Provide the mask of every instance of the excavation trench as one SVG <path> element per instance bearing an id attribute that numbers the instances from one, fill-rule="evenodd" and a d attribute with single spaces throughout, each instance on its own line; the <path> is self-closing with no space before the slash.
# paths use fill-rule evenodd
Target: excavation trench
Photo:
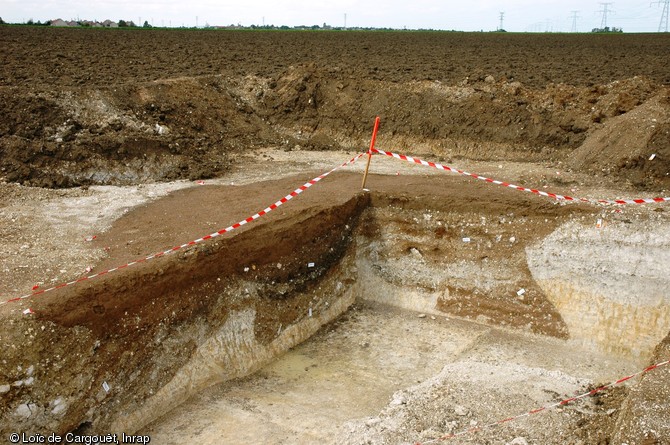
<path id="1" fill-rule="evenodd" d="M 603 218 L 602 210 L 588 205 L 563 204 L 450 176 L 371 176 L 368 193 L 360 191 L 360 175 L 336 173 L 289 203 L 238 230 L 183 250 L 112 273 L 86 283 L 60 290 L 32 303 L 36 318 L 21 318 L 9 341 L 20 344 L 31 331 L 30 348 L 8 351 L 8 355 L 23 354 L 26 365 L 16 376 L 32 365 L 33 384 L 5 393 L 2 434 L 17 430 L 93 433 L 136 432 L 211 385 L 248 376 L 306 340 L 361 301 L 369 320 L 393 307 L 427 314 L 427 318 L 455 317 L 457 321 L 433 325 L 426 333 L 473 332 L 477 334 L 458 347 L 438 343 L 425 346 L 429 358 L 437 347 L 474 361 L 465 351 L 480 348 L 486 358 L 500 353 L 494 342 L 509 337 L 529 338 L 528 354 L 542 356 L 542 348 L 553 348 L 556 356 L 573 355 L 601 363 L 599 373 L 573 366 L 569 388 L 575 389 L 589 380 L 606 379 L 646 363 L 670 324 L 667 266 L 669 262 L 670 225 L 652 212 L 623 216 L 608 212 L 606 227 L 596 228 L 596 221 Z M 106 248 L 111 254 L 95 267 L 101 271 L 215 230 L 267 206 L 269 196 L 280 196 L 310 177 L 300 176 L 240 186 L 207 186 L 174 192 L 168 197 L 132 210 L 96 239 L 94 248 Z M 347 435 L 361 434 L 361 426 L 353 425 Z M 527 364 L 537 378 L 546 376 Z M 478 363 L 484 369 L 503 365 Z M 453 361 L 447 367 L 466 363 Z M 381 391 L 379 401 L 389 396 Z"/>

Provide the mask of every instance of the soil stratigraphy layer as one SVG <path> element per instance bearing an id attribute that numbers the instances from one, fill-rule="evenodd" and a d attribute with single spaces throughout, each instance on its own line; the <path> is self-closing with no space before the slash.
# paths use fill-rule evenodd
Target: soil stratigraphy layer
<path id="1" fill-rule="evenodd" d="M 221 366 L 249 372 L 259 365 L 253 354 L 270 358 L 305 336 L 289 330 L 303 321 L 328 313 L 324 322 L 346 309 L 325 288 L 345 292 L 351 283 L 332 279 L 351 244 L 351 234 L 368 198 L 354 185 L 360 178 L 344 177 L 349 193 L 337 193 L 337 182 L 316 189 L 292 206 L 282 206 L 258 222 L 196 246 L 109 273 L 88 282 L 66 287 L 23 302 L 33 308 L 35 317 L 21 317 L 22 303 L 4 305 L 0 310 L 5 321 L 1 338 L 8 349 L 0 366 L 1 381 L 18 382 L 28 368 L 31 380 L 8 391 L 2 399 L 3 434 L 16 430 L 63 433 L 83 427 L 83 431 L 107 431 L 120 414 L 130 415 L 173 379 L 180 370 L 207 340 L 226 330 L 235 331 L 237 317 L 247 313 L 249 341 L 266 352 L 248 352 L 244 343 L 229 354 L 251 354 L 250 365 L 240 365 L 230 356 Z M 105 234 L 96 239 L 108 244 L 109 258 L 93 268 L 100 271 L 108 264 L 118 266 L 171 245 L 217 231 L 211 225 L 221 228 L 248 216 L 247 209 L 256 205 L 258 210 L 268 205 L 267 197 L 276 189 L 278 199 L 296 187 L 297 177 L 239 187 L 204 187 L 176 193 L 145 208 L 136 208 Z M 289 337 L 278 347 L 275 341 L 287 332 Z M 329 314 L 330 306 L 338 306 L 340 311 Z M 130 430 L 142 425 L 124 423 Z"/>

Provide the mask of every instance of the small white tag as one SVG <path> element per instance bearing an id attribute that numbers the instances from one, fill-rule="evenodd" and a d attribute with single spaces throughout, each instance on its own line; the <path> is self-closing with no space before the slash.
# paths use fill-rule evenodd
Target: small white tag
<path id="1" fill-rule="evenodd" d="M 107 391 L 107 394 L 110 390 L 110 387 L 108 383 L 105 381 L 103 381 L 102 386 L 106 393 Z"/>

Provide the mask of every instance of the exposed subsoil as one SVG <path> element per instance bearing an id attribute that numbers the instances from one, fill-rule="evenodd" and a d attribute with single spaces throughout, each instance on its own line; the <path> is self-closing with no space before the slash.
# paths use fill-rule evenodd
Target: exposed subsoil
<path id="1" fill-rule="evenodd" d="M 586 205 L 561 205 L 527 194 L 452 175 L 437 174 L 375 156 L 372 169 L 388 174 L 368 178 L 369 193 L 360 192 L 360 173 L 336 173 L 269 215 L 216 241 L 61 290 L 1 308 L 8 321 L 2 337 L 6 351 L 5 381 L 14 382 L 4 397 L 8 425 L 36 432 L 106 433 L 119 413 L 136 411 L 166 384 L 202 341 L 239 310 L 252 304 L 257 312 L 254 334 L 260 342 L 272 342 L 285 326 L 305 318 L 309 308 L 316 310 L 330 297 L 319 290 L 306 297 L 298 291 L 322 286 L 323 277 L 333 273 L 356 236 L 381 244 L 374 253 L 376 263 L 392 265 L 397 259 L 408 274 L 380 275 L 390 283 L 410 289 L 434 286 L 429 277 L 413 271 L 418 262 L 439 266 L 470 261 L 498 269 L 505 280 L 485 294 L 476 280 L 438 303 L 438 312 L 495 326 L 564 339 L 568 334 L 561 318 L 526 269 L 524 248 L 537 242 L 565 221 L 585 219 L 593 225 L 601 211 Z M 311 427 L 294 427 L 288 438 L 315 437 L 326 442 L 357 443 L 367 436 L 375 443 L 422 440 L 470 426 L 470 422 L 496 421 L 496 416 L 542 405 L 590 388 L 586 374 L 594 386 L 636 369 L 632 362 L 590 351 L 591 366 L 582 364 L 584 351 L 553 343 L 539 347 L 541 362 L 523 359 L 512 387 L 522 393 L 530 382 L 543 395 L 503 404 L 488 396 L 462 416 L 462 395 L 437 405 L 424 399 L 447 383 L 440 378 L 428 387 L 407 388 L 406 383 L 420 376 L 411 370 L 416 350 L 399 339 L 406 337 L 406 330 L 370 335 L 378 320 L 337 333 L 355 343 L 376 342 L 379 335 L 400 348 L 396 353 L 377 352 L 382 370 L 387 359 L 400 368 L 394 381 L 370 393 L 371 401 L 355 413 L 373 417 L 393 391 L 406 391 L 412 403 L 399 419 L 413 419 L 407 427 L 385 412 L 380 419 L 310 434 Z M 68 280 L 85 275 L 84 264 L 93 264 L 93 272 L 113 267 L 218 230 L 279 198 L 317 173 L 292 174 L 283 168 L 292 154 L 270 150 L 248 165 L 254 175 L 273 164 L 285 179 L 237 184 L 242 172 L 172 193 L 126 212 L 109 227 L 102 228 L 105 218 L 97 217 L 97 237 L 90 242 L 71 234 L 73 243 L 93 252 L 94 264 L 79 257 Z M 575 429 L 582 443 L 591 443 L 594 436 L 611 439 L 623 396 L 605 395 L 594 405 L 551 418 L 551 430 L 543 420 L 505 433 L 550 443 L 548 434 Z M 483 325 L 461 325 L 469 340 L 455 342 L 458 360 L 450 365 L 456 370 L 490 368 L 495 375 L 508 372 L 500 352 L 512 344 L 518 361 L 528 356 L 528 342 L 540 341 L 494 331 L 486 335 L 493 339 L 508 335 L 505 348 L 483 342 L 479 333 Z M 19 208 L 32 218 L 23 226 L 51 230 L 59 224 L 34 216 L 45 197 L 41 189 L 20 188 Z M 478 165 L 485 174 L 503 171 L 506 177 L 540 182 L 552 170 L 538 166 L 529 174 L 528 164 Z M 665 215 L 648 208 L 630 208 L 607 216 L 609 223 L 653 220 Z M 183 443 L 193 430 L 173 431 L 170 420 L 147 431 L 167 443 Z M 567 174 L 586 193 L 611 194 L 598 181 L 586 175 Z M 557 392 L 555 374 L 535 375 L 539 365 L 553 367 L 560 356 L 560 369 L 583 377 L 561 377 L 562 389 Z M 285 405 L 286 415 L 305 416 L 298 403 L 303 394 L 299 388 Z M 75 225 L 99 206 L 91 200 L 67 218 Z M 216 443 L 224 432 L 213 427 L 201 438 L 204 443 Z M 32 264 L 30 260 L 14 256 L 3 259 L 7 267 Z M 320 161 L 332 166 L 351 155 L 337 153 Z M 92 186 L 85 194 L 102 196 L 110 191 Z M 476 442 L 500 435 L 495 431 L 469 439 Z M 224 436 L 233 439 L 241 430 L 228 426 Z M 453 325 L 449 322 L 445 341 L 453 342 Z M 339 397 L 347 398 L 347 389 L 330 388 Z M 332 373 L 349 366 L 344 356 Z M 73 188 L 71 207 L 83 192 Z M 521 300 L 515 292 L 522 285 L 528 292 Z M 428 366 L 440 376 L 440 360 Z M 31 316 L 20 314 L 26 306 L 36 312 Z M 16 286 L 25 290 L 32 282 L 25 280 Z M 417 324 L 409 331 L 415 334 L 425 329 Z M 281 381 L 267 383 L 282 392 Z M 546 190 L 558 191 L 551 179 Z M 428 346 L 422 348 L 429 357 L 435 355 Z M 362 363 L 363 379 L 371 371 Z M 651 408 L 650 417 L 657 418 L 659 411 Z M 56 248 L 50 258 L 58 265 Z M 108 394 L 102 387 L 104 382 L 112 387 Z M 464 234 L 474 242 L 463 245 Z M 252 396 L 242 385 L 245 400 Z M 271 438 L 278 430 L 272 428 L 267 433 Z M 497 357 L 492 365 L 484 357 Z M 199 404 L 186 410 L 201 410 Z M 242 288 L 234 282 L 243 278 Z M 415 314 L 403 318 L 418 320 Z"/>
<path id="2" fill-rule="evenodd" d="M 667 195 L 670 188 L 670 90 L 666 59 L 670 49 L 670 35 L 595 36 L 434 33 L 305 33 L 71 30 L 0 26 L 0 235 L 0 293 L 2 301 L 136 260 L 221 229 L 262 209 L 322 171 L 366 149 L 373 116 L 383 118 L 377 146 L 458 165 L 497 178 L 563 194 L 602 198 Z M 253 343 L 272 349 L 286 329 L 334 307 L 337 293 L 357 285 L 355 274 L 368 264 L 385 284 L 436 296 L 435 311 L 501 329 L 489 335 L 504 338 L 508 331 L 564 342 L 572 336 L 565 321 L 529 269 L 526 252 L 568 221 L 591 226 L 601 217 L 609 224 L 649 228 L 668 224 L 664 206 L 625 208 L 622 212 L 584 205 L 567 205 L 461 177 L 418 170 L 379 157 L 367 193 L 360 190 L 360 176 L 338 172 L 259 220 L 213 240 L 76 285 L 1 306 L 0 433 L 4 439 L 10 431 L 104 433 L 121 425 L 137 430 L 147 423 L 118 422 L 139 411 L 177 377 L 183 365 L 202 352 L 200 346 L 243 312 L 253 310 Z M 370 407 L 363 415 L 375 418 L 333 433 L 344 443 L 398 443 L 425 440 L 468 425 L 472 410 L 491 420 L 534 403 L 553 402 L 564 394 L 515 399 L 500 412 L 495 398 L 448 422 L 457 399 L 437 408 L 451 372 L 478 364 L 501 376 L 509 368 L 466 353 L 417 387 L 390 385 L 386 390 L 406 389 L 402 403 Z M 620 389 L 550 424 L 574 443 L 666 443 L 668 405 L 657 397 L 667 393 L 667 369 L 645 376 L 630 394 Z M 604 355 L 609 365 L 599 374 L 570 362 L 575 376 L 562 379 L 563 391 L 588 390 L 614 373 L 635 370 L 640 361 Z M 525 362 L 522 376 L 541 379 L 553 358 Z M 530 442 L 548 440 L 541 423 L 522 432 Z M 465 280 L 458 273 L 484 271 L 496 279 Z M 667 339 L 643 363 L 667 358 Z M 453 280 L 436 280 L 422 274 L 447 269 Z M 494 341 L 478 344 L 488 358 L 498 351 Z M 525 337 L 508 341 L 515 351 Z M 536 391 L 552 391 L 544 379 Z M 523 391 L 523 378 L 509 386 Z"/>

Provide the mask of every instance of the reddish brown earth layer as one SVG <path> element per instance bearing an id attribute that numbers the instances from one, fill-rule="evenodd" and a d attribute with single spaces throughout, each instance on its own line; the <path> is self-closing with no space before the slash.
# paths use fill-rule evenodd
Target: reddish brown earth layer
<path id="1" fill-rule="evenodd" d="M 10 320 L 1 336 L 6 351 L 0 370 L 1 381 L 15 381 L 31 365 L 37 385 L 4 395 L 0 409 L 0 417 L 7 420 L 0 428 L 3 438 L 18 428 L 46 434 L 54 430 L 62 434 L 92 425 L 95 431 L 109 430 L 111 422 L 121 413 L 130 414 L 167 383 L 191 356 L 201 341 L 220 328 L 231 312 L 252 307 L 256 310 L 255 338 L 264 345 L 275 339 L 281 331 L 305 317 L 309 308 L 315 305 L 306 292 L 318 286 L 323 276 L 335 270 L 351 243 L 351 234 L 368 199 L 357 186 L 361 177 L 346 176 L 342 181 L 325 183 L 290 206 L 281 207 L 258 222 L 190 249 L 104 275 L 94 280 L 32 298 L 30 304 L 37 313 L 33 319 L 16 318 L 13 312 L 21 310 L 21 303 L 3 305 L 0 310 Z M 121 218 L 112 230 L 100 236 L 99 241 L 111 246 L 109 257 L 94 268 L 101 271 L 110 265 L 117 266 L 185 238 L 194 239 L 229 221 L 244 218 L 250 206 L 265 207 L 268 190 L 284 190 L 293 186 L 298 179 L 293 177 L 277 181 L 261 182 L 244 187 L 206 187 L 177 192 L 158 204 L 141 207 Z M 8 421 L 27 390 L 31 393 L 34 415 L 23 428 Z M 73 401 L 66 414 L 55 424 L 47 404 L 58 398 Z M 99 390 L 104 381 L 115 387 L 114 398 Z M 246 282 L 258 299 L 239 289 L 239 281 Z M 307 258 L 316 265 L 308 268 Z"/>

